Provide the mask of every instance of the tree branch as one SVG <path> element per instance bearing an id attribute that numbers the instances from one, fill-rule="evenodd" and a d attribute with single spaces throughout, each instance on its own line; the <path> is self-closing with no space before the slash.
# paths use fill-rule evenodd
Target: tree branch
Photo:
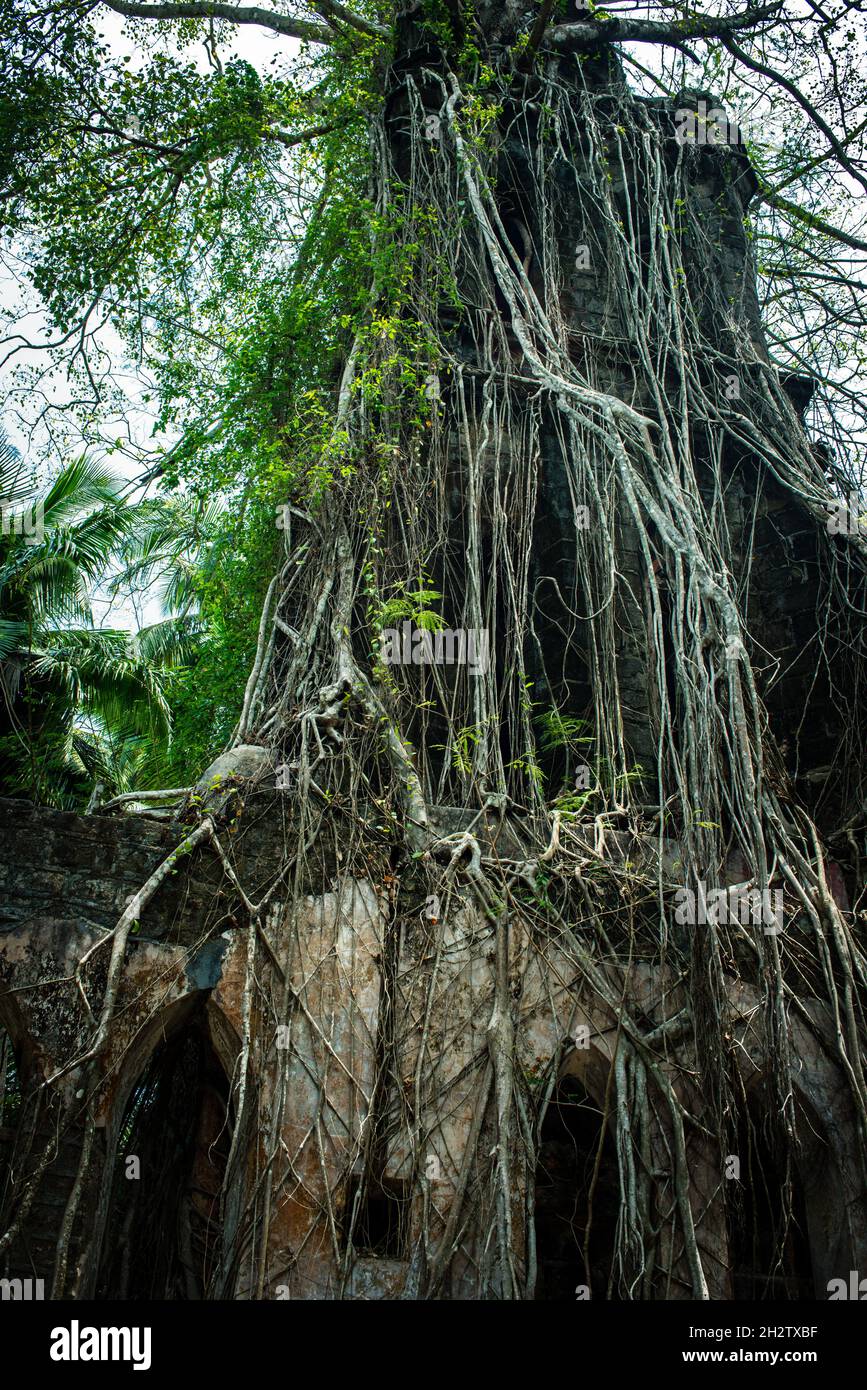
<path id="1" fill-rule="evenodd" d="M 327 21 L 338 20 L 362 33 L 372 37 L 389 37 L 390 33 L 388 28 L 365 19 L 355 14 L 336 0 L 315 0 L 314 7 Z"/>
<path id="2" fill-rule="evenodd" d="M 818 111 L 794 83 L 782 73 L 769 67 L 743 50 L 729 37 L 720 35 L 722 42 L 731 54 L 753 72 L 761 75 L 783 88 L 797 102 L 827 139 L 838 161 L 847 172 L 867 191 L 867 180 L 849 158 L 844 147 Z"/>
<path id="3" fill-rule="evenodd" d="M 100 0 L 106 7 L 127 18 L 170 20 L 186 18 L 213 18 L 222 19 L 241 25 L 256 25 L 295 39 L 328 45 L 334 41 L 334 31 L 326 26 L 291 17 L 256 6 L 241 6 L 210 0 L 168 0 L 164 3 L 129 3 L 125 0 Z"/>
<path id="4" fill-rule="evenodd" d="M 548 25 L 553 4 L 553 0 L 543 0 L 541 8 L 531 32 L 526 51 L 528 57 L 534 55 L 543 39 Z"/>
<path id="5" fill-rule="evenodd" d="M 830 224 L 815 214 L 780 196 L 760 182 L 757 198 L 761 201 L 801 223 L 822 234 L 839 241 L 856 250 L 867 252 L 867 242 L 860 239 Z"/>
<path id="6" fill-rule="evenodd" d="M 291 133 L 276 127 L 270 128 L 267 132 L 267 138 L 274 140 L 287 147 L 292 147 L 309 140 L 321 137 L 343 126 L 347 125 L 352 118 L 347 118 L 316 126 L 308 127 L 296 133 Z"/>
<path id="7" fill-rule="evenodd" d="M 769 4 L 727 16 L 696 15 L 666 23 L 629 18 L 610 17 L 605 19 L 594 19 L 557 25 L 549 31 L 545 41 L 565 51 L 587 48 L 602 42 L 641 42 L 679 44 L 688 39 L 721 38 L 727 34 L 751 28 L 777 15 L 783 6 L 783 0 L 775 0 Z"/>

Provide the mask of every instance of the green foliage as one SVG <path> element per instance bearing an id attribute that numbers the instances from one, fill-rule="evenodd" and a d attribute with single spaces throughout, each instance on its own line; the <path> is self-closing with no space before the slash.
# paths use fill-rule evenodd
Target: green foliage
<path id="1" fill-rule="evenodd" d="M 473 750 L 482 737 L 483 730 L 481 726 L 466 726 L 458 730 L 454 738 L 452 750 L 452 762 L 455 769 L 464 775 L 469 776 L 472 772 L 472 758 Z"/>
<path id="2" fill-rule="evenodd" d="M 386 490 L 392 464 L 372 443 L 358 456 L 334 424 L 335 391 L 350 343 L 358 343 L 353 391 L 385 436 L 397 419 L 426 430 L 437 407 L 425 388 L 435 365 L 434 346 L 415 309 L 417 259 L 425 253 L 435 297 L 458 308 L 457 288 L 447 280 L 437 210 L 418 208 L 412 237 L 393 208 L 385 212 L 371 201 L 366 112 L 381 101 L 375 39 L 302 56 L 289 75 L 278 66 L 258 72 L 237 58 L 204 72 L 184 57 L 183 41 L 204 32 L 200 22 L 136 29 L 136 62 L 101 40 L 95 19 L 59 15 L 52 27 L 34 0 L 0 0 L 0 91 L 10 114 L 0 176 L 6 231 L 19 237 L 32 283 L 63 333 L 100 307 L 150 380 L 142 402 L 153 414 L 156 435 L 176 442 L 156 455 L 162 496 L 143 506 L 149 531 L 137 550 L 127 547 L 114 591 L 163 590 L 164 617 L 137 636 L 137 654 L 157 668 L 174 733 L 145 747 L 130 729 L 112 782 L 147 786 L 187 783 L 225 741 L 236 722 L 255 643 L 260 601 L 279 561 L 281 535 L 274 526 L 275 507 L 290 499 L 314 511 L 332 488 L 350 486 L 361 470 L 375 470 Z M 366 572 L 372 624 L 408 618 L 429 631 L 441 627 L 436 591 L 424 583 L 382 599 L 376 564 Z M 82 431 L 97 430 L 99 417 L 88 405 L 79 412 Z M 83 400 L 92 395 L 83 358 L 76 370 Z M 468 129 L 491 119 L 482 104 L 467 115 Z M 376 521 L 371 519 L 371 558 L 376 558 Z"/>
<path id="3" fill-rule="evenodd" d="M 95 780 L 118 782 L 108 770 L 119 747 L 166 738 L 170 719 L 161 665 L 146 657 L 128 633 L 94 626 L 90 605 L 90 590 L 144 525 L 141 513 L 121 500 L 116 482 L 100 467 L 84 457 L 65 466 L 47 488 L 40 489 L 9 450 L 0 461 L 0 498 L 15 497 L 17 506 L 30 509 L 32 535 L 7 525 L 0 540 L 0 669 L 5 698 L 0 720 L 0 755 L 3 769 L 0 785 L 5 793 L 24 793 L 54 805 L 75 805 L 87 797 Z"/>
<path id="4" fill-rule="evenodd" d="M 444 625 L 442 616 L 431 608 L 431 604 L 441 601 L 443 597 L 442 593 L 434 589 L 425 587 L 409 590 L 400 585 L 398 592 L 380 605 L 376 620 L 376 627 L 380 630 L 394 626 L 405 620 L 411 621 L 416 628 L 431 631 L 440 631 Z"/>
<path id="5" fill-rule="evenodd" d="M 564 818 L 570 819 L 579 817 L 585 813 L 595 813 L 611 802 L 622 803 L 630 786 L 640 784 L 644 775 L 643 767 L 638 764 L 622 773 L 614 772 L 607 759 L 594 759 L 589 766 L 589 786 L 585 789 L 560 793 L 552 803 L 553 809 L 558 810 Z"/>
<path id="6" fill-rule="evenodd" d="M 582 746 L 592 744 L 593 736 L 586 731 L 591 727 L 587 720 L 562 714 L 559 710 L 551 709 L 536 715 L 536 722 L 540 729 L 539 746 L 542 751 L 548 752 L 556 748 L 561 748 L 576 752 L 580 751 Z"/>
<path id="7" fill-rule="evenodd" d="M 187 783 L 225 741 L 237 719 L 255 644 L 261 601 L 280 554 L 274 507 L 292 496 L 314 507 L 334 484 L 343 485 L 359 465 L 333 430 L 333 388 L 352 334 L 364 339 L 356 387 L 376 410 L 396 409 L 393 396 L 409 388 L 421 400 L 424 368 L 405 369 L 418 344 L 404 314 L 411 269 L 393 228 L 378 224 L 368 197 L 368 152 L 363 118 L 376 78 L 364 49 L 315 56 L 289 79 L 236 60 L 204 73 L 160 44 L 133 68 L 102 42 L 89 19 L 40 24 L 38 7 L 19 0 L 1 0 L 2 108 L 8 115 L 0 174 L 6 230 L 21 237 L 35 286 L 60 330 L 82 320 L 96 303 L 110 303 L 110 320 L 153 380 L 143 402 L 154 411 L 155 427 L 178 441 L 158 459 L 163 497 L 142 507 L 143 535 L 111 558 L 123 568 L 111 583 L 115 593 L 162 589 L 165 617 L 136 636 L 135 659 L 159 669 L 167 735 L 143 745 L 141 730 L 130 728 L 114 754 L 113 786 Z M 110 564 L 108 553 L 81 577 L 80 603 Z M 378 279 L 383 317 L 369 316 L 371 272 Z M 310 144 L 290 142 L 313 121 L 326 135 Z M 298 179 L 299 199 L 285 198 L 286 180 Z M 314 119 L 307 90 L 312 80 L 317 88 Z M 97 748 L 77 751 L 95 768 Z"/>
<path id="8" fill-rule="evenodd" d="M 543 770 L 538 764 L 532 753 L 515 758 L 506 764 L 507 769 L 519 772 L 540 791 L 545 787 L 545 775 Z"/>
<path id="9" fill-rule="evenodd" d="M 206 560 L 195 573 L 200 631 L 195 660 L 177 672 L 168 689 L 174 736 L 165 751 L 156 785 L 182 785 L 191 781 L 227 742 L 238 719 L 246 681 L 255 655 L 257 627 L 265 592 L 277 559 L 277 537 L 273 509 L 260 502 L 250 501 L 241 518 L 227 513 L 212 535 Z"/>

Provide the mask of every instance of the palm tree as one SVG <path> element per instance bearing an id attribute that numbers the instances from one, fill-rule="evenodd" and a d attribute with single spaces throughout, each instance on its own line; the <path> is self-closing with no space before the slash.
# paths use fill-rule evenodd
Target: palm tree
<path id="1" fill-rule="evenodd" d="M 221 588 L 229 515 L 223 503 L 183 493 L 138 504 L 139 526 L 121 547 L 122 568 L 107 584 L 108 593 L 132 598 L 146 594 L 160 598 L 161 617 L 138 630 L 133 641 L 142 661 L 163 673 L 165 694 L 183 735 L 179 743 L 171 738 L 148 740 L 131 735 L 122 759 L 123 790 L 161 788 L 187 778 L 192 764 L 205 764 L 222 743 L 220 715 L 226 716 L 213 675 L 226 663 L 218 638 L 219 620 L 215 625 L 213 590 Z M 201 730 L 190 726 L 198 724 L 203 716 L 208 733 L 201 748 Z M 209 689 L 210 699 L 202 700 L 202 685 Z"/>
<path id="2" fill-rule="evenodd" d="M 117 480 L 86 456 L 67 464 L 46 489 L 28 475 L 16 451 L 4 442 L 0 454 L 0 512 L 4 521 L 0 543 L 0 752 L 0 786 L 7 794 L 25 792 L 36 800 L 59 806 L 75 806 L 86 800 L 96 777 L 114 791 L 123 779 L 124 764 L 168 738 L 170 720 L 165 691 L 165 669 L 180 653 L 171 654 L 167 633 L 161 638 L 95 626 L 90 595 L 124 551 L 144 537 L 153 519 L 123 499 Z M 20 523 L 22 506 L 29 514 L 30 529 Z"/>

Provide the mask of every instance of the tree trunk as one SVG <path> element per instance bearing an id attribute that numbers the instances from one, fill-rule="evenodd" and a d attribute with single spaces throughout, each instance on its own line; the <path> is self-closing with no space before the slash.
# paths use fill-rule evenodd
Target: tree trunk
<path id="1" fill-rule="evenodd" d="M 781 1203 L 757 1279 L 784 1265 L 812 1114 L 848 1133 L 839 1202 L 862 1180 L 867 1096 L 861 1062 L 865 963 L 827 842 L 850 818 L 865 759 L 845 706 L 862 650 L 863 542 L 840 545 L 827 530 L 828 487 L 786 383 L 768 359 L 745 218 L 757 182 L 737 141 L 703 137 L 698 92 L 655 102 L 631 94 L 613 49 L 598 41 L 537 63 L 513 61 L 523 6 L 480 3 L 473 21 L 417 3 L 401 16 L 373 140 L 369 318 L 345 355 L 323 490 L 313 476 L 288 502 L 284 561 L 270 589 L 235 745 L 268 749 L 269 780 L 199 823 L 197 855 L 215 854 L 243 918 L 230 947 L 233 966 L 210 1000 L 236 1026 L 235 1134 L 226 1169 L 234 1237 L 222 1247 L 235 1296 L 534 1297 L 537 1285 L 535 1188 L 548 1106 L 562 1106 L 569 1077 L 600 1119 L 580 1194 L 579 1287 L 600 1298 L 731 1297 L 743 1183 L 726 1183 L 729 1156 L 751 1171 L 746 1094 L 762 1089 Z M 115 968 L 96 1025 L 81 1019 L 79 1066 L 109 1078 L 102 1047 L 118 1015 Z M 808 772 L 832 763 L 845 746 L 849 770 L 818 803 Z M 279 850 L 261 848 L 253 809 L 281 829 Z M 864 1215 L 850 1204 L 847 1251 L 864 1250 Z M 79 1292 L 100 1264 L 79 1233 Z M 616 1190 L 610 1250 L 594 1253 L 606 1207 Z M 78 1199 L 70 1198 L 63 1238 L 75 1251 Z M 247 859 L 227 847 L 237 812 Z M 66 1249 L 57 1260 L 60 1291 L 70 1280 Z"/>

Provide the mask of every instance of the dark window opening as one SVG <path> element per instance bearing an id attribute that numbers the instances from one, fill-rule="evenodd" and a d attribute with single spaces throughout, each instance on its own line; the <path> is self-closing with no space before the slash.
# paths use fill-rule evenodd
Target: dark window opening
<path id="1" fill-rule="evenodd" d="M 611 1280 L 620 1198 L 618 1168 L 613 1142 L 598 1107 L 575 1077 L 565 1077 L 558 1086 L 543 1119 L 536 1175 L 536 1205 L 535 1220 L 537 1267 L 536 1299 L 575 1302 L 578 1285 L 589 1286 L 592 1299 L 616 1299 L 619 1295 Z M 602 1153 L 595 1185 L 593 1177 L 601 1140 Z"/>
<path id="2" fill-rule="evenodd" d="M 0 1209 L 6 1196 L 7 1177 L 17 1130 L 21 1115 L 23 1096 L 19 1066 L 11 1038 L 7 1031 L 0 1024 Z"/>
<path id="3" fill-rule="evenodd" d="M 530 234 L 524 222 L 514 214 L 506 214 L 502 220 L 503 230 L 509 243 L 525 273 L 529 272 L 533 256 L 533 249 Z"/>
<path id="4" fill-rule="evenodd" d="M 535 254 L 532 227 L 533 220 L 531 214 L 521 205 L 523 201 L 517 189 L 513 187 L 511 193 L 507 194 L 501 191 L 498 209 L 502 231 L 501 248 L 510 271 L 517 274 L 516 261 L 521 269 L 538 295 L 542 288 L 538 279 L 538 266 Z M 495 275 L 493 285 L 496 304 L 507 325 L 511 325 L 511 310 Z"/>
<path id="5" fill-rule="evenodd" d="M 801 1184 L 793 1168 L 788 1194 L 785 1162 L 778 1158 L 762 1120 L 761 1107 L 752 1097 L 747 1112 L 741 1115 L 738 1127 L 737 1156 L 740 1161 L 740 1180 L 732 1195 L 729 1236 L 734 1298 L 753 1300 L 812 1300 L 816 1296 L 807 1234 L 806 1207 Z"/>
<path id="6" fill-rule="evenodd" d="M 11 1038 L 7 1031 L 0 1026 L 0 1131 L 15 1128 L 20 1112 L 22 1100 L 22 1091 L 18 1066 Z"/>
<path id="7" fill-rule="evenodd" d="M 666 695 L 672 715 L 672 733 L 676 740 L 680 729 L 680 701 L 675 654 L 674 611 L 671 593 L 667 586 L 660 585 L 659 594 L 662 624 L 663 656 Z"/>
<path id="8" fill-rule="evenodd" d="M 157 1050 L 132 1091 L 119 1134 L 112 1199 L 98 1289 L 99 1298 L 139 1300 L 195 1300 L 213 1297 L 221 1271 L 221 1208 L 232 1129 L 230 1087 L 210 1041 L 202 1014 Z"/>
<path id="9" fill-rule="evenodd" d="M 401 1180 L 388 1179 L 372 1181 L 364 1175 L 355 1175 L 350 1180 L 346 1198 L 344 1232 L 347 1245 L 351 1242 L 356 1253 L 396 1259 L 403 1259 L 406 1246 L 406 1236 L 410 1213 L 410 1196 L 408 1184 Z"/>
<path id="10" fill-rule="evenodd" d="M 658 652 L 652 628 L 649 637 L 650 663 L 648 673 L 651 682 L 659 680 L 659 685 L 655 690 L 655 699 L 661 702 L 657 718 L 662 722 L 662 702 L 667 702 L 670 714 L 669 728 L 672 749 L 676 754 L 683 750 L 682 725 L 684 714 L 676 657 L 676 617 L 673 593 L 661 562 L 657 559 L 654 563 L 660 611 L 662 651 Z M 661 655 L 662 675 L 660 680 L 657 674 L 657 663 Z M 652 622 L 651 611 L 648 609 L 648 620 Z"/>

